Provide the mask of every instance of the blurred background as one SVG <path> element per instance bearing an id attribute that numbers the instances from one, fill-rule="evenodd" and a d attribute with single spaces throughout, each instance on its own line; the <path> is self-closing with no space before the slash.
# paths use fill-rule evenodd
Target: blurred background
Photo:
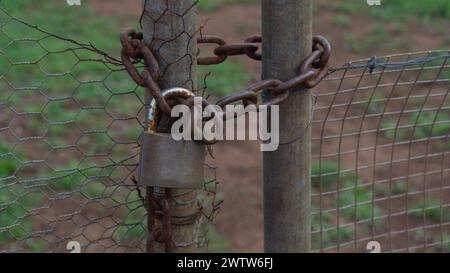
<path id="1" fill-rule="evenodd" d="M 11 184 L 14 179 L 45 177 L 56 170 L 64 173 L 85 164 L 89 167 L 89 154 L 96 155 L 95 164 L 108 164 L 117 153 L 123 156 L 124 151 L 128 151 L 142 131 L 140 120 L 136 115 L 142 115 L 143 91 L 136 89 L 124 73 L 119 73 L 100 63 L 79 61 L 80 57 L 68 52 L 55 56 L 46 52 L 66 46 L 61 40 L 51 38 L 42 40 L 38 43 L 25 39 L 16 42 L 15 46 L 8 46 L 11 40 L 34 37 L 37 33 L 31 28 L 10 22 L 4 14 L 0 16 L 1 30 L 0 45 L 4 52 L 0 57 L 0 71 L 9 81 L 0 78 L 0 101 L 8 103 L 9 107 L 0 106 L 0 128 L 15 128 L 0 131 L 0 151 L 4 156 L 0 157 L 0 201 L 3 208 L 0 212 L 0 250 L 15 249 L 14 241 L 22 240 L 20 251 L 47 251 L 49 246 L 49 238 L 28 239 L 35 229 L 42 229 L 52 216 L 45 216 L 45 198 L 53 199 L 52 207 L 61 205 L 60 218 L 69 212 L 63 208 L 85 202 L 87 208 L 91 203 L 82 199 L 93 199 L 104 195 L 134 170 L 125 168 L 101 169 L 110 172 L 111 183 L 87 181 L 86 174 L 70 172 L 46 182 L 46 189 L 30 190 L 20 184 Z M 370 6 L 363 0 L 315 0 L 313 33 L 328 37 L 333 47 L 331 66 L 337 66 L 353 60 L 388 54 L 450 48 L 450 0 L 381 0 L 381 6 Z M 225 200 L 210 232 L 210 250 L 218 252 L 263 252 L 262 185 L 261 155 L 258 142 L 241 141 L 237 142 L 223 142 L 215 146 L 213 164 L 218 167 L 216 173 L 219 183 L 218 196 Z M 141 0 L 81 0 L 81 6 L 68 6 L 64 0 L 2 0 L 0 5 L 12 15 L 51 33 L 89 43 L 113 56 L 119 56 L 120 46 L 118 34 L 127 27 L 139 28 Z M 261 33 L 261 8 L 259 0 L 200 0 L 198 5 L 199 13 L 199 25 L 203 26 L 203 34 L 221 35 L 227 42 L 239 42 L 251 35 Z M 199 68 L 199 85 L 203 85 L 204 75 L 211 73 L 206 80 L 209 95 L 220 96 L 233 93 L 260 78 L 261 64 L 244 58 L 229 58 L 224 64 Z M 100 222 L 101 227 L 87 226 L 79 235 L 86 241 L 94 241 L 99 234 L 104 234 L 112 223 Z M 125 237 L 138 240 L 144 231 L 142 227 L 127 227 L 111 230 L 112 236 Z M 39 86 L 47 91 L 31 98 L 26 94 L 27 86 Z M 344 229 L 327 237 L 330 245 L 348 235 Z M 437 221 L 450 217 L 450 212 L 441 210 L 428 214 Z M 44 135 L 46 140 L 16 141 L 17 137 Z M 11 62 L 39 61 L 39 65 L 22 67 Z M 74 192 L 81 196 L 76 199 L 53 198 Z M 76 219 L 72 216 L 70 225 L 79 225 L 93 219 Z M 425 207 L 436 200 L 421 200 L 412 206 Z M 71 75 L 48 76 L 69 69 Z M 130 216 L 139 219 L 144 214 L 141 209 Z M 44 114 L 29 117 L 18 114 L 23 112 Z M 396 191 L 404 191 L 405 186 L 400 183 L 396 186 Z M 439 129 L 448 134 L 450 124 Z M 327 164 L 328 171 L 338 168 L 332 164 Z M 322 172 L 319 167 L 312 165 L 313 172 Z M 133 194 L 127 192 L 127 198 L 137 199 Z M 450 240 L 450 233 L 446 233 L 444 242 Z M 372 212 L 381 208 L 369 207 Z M 39 207 L 40 214 L 32 214 Z M 449 120 L 449 115 L 438 118 Z M 100 159 L 102 153 L 109 155 Z M 450 252 L 450 243 L 445 246 Z"/>

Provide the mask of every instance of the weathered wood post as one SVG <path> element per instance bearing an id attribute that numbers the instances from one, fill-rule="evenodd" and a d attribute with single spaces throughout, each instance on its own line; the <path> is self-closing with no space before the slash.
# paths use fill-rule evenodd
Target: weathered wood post
<path id="1" fill-rule="evenodd" d="M 263 153 L 264 184 L 264 212 L 265 252 L 308 252 L 310 248 L 310 175 L 311 149 L 311 136 L 310 125 L 312 104 L 310 91 L 299 88 L 291 91 L 290 97 L 280 105 L 280 148 L 276 151 Z M 301 61 L 311 52 L 312 44 L 312 0 L 262 0 L 263 55 L 263 79 L 274 78 L 284 81 L 298 75 Z M 301 139 L 290 142 L 301 134 Z"/>
<path id="2" fill-rule="evenodd" d="M 160 0 L 143 0 L 143 6 L 144 10 L 142 21 L 144 39 L 152 48 L 156 53 L 163 76 L 160 84 L 162 89 L 170 87 L 182 87 L 192 91 L 196 89 L 196 63 L 197 43 L 195 35 L 197 29 L 196 22 L 197 13 L 195 0 L 172 1 Z M 198 212 L 197 201 L 197 191 L 187 190 L 172 190 L 172 198 L 170 202 L 171 214 L 172 219 L 177 218 L 181 219 L 190 217 Z M 198 230 L 197 223 L 183 224 L 183 225 L 172 223 L 172 230 L 173 240 L 176 244 L 173 252 L 193 252 L 204 251 L 195 242 Z M 160 244 L 156 244 L 155 251 L 162 252 L 165 248 Z"/>

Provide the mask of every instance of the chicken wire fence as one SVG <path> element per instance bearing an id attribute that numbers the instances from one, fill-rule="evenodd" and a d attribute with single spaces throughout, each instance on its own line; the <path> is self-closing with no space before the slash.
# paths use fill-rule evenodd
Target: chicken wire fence
<path id="1" fill-rule="evenodd" d="M 37 251 L 65 252 L 68 241 L 79 241 L 84 252 L 107 252 L 144 251 L 147 234 L 146 212 L 140 195 L 132 181 L 139 159 L 139 140 L 145 127 L 146 94 L 144 89 L 137 86 L 127 74 L 121 62 L 91 45 L 53 35 L 11 16 L 0 8 L 0 252 Z M 430 51 L 374 58 L 353 62 L 330 70 L 330 76 L 314 91 L 316 100 L 313 122 L 312 186 L 312 229 L 311 236 L 313 252 L 366 251 L 367 241 L 378 241 L 383 251 L 450 251 L 449 133 L 450 129 L 448 51 Z M 210 213 L 200 218 L 194 243 L 203 245 L 207 231 L 204 224 L 210 222 L 220 203 L 215 199 L 217 183 L 213 168 L 206 166 L 207 174 L 205 189 L 195 202 Z"/>
<path id="2" fill-rule="evenodd" d="M 12 16 L 4 9 L 0 8 L 0 252 L 66 252 L 66 245 L 73 240 L 79 243 L 83 252 L 142 252 L 146 250 L 147 228 L 147 214 L 144 206 L 145 192 L 136 188 L 134 176 L 138 164 L 140 139 L 145 128 L 145 118 L 148 99 L 145 88 L 138 87 L 125 70 L 121 61 L 105 53 L 88 43 L 81 43 L 52 34 Z M 205 247 L 208 224 L 218 210 L 220 203 L 215 197 L 217 184 L 213 167 L 205 166 L 205 177 L 204 190 L 198 194 L 191 191 L 176 191 L 171 198 L 180 207 L 197 207 L 199 216 L 194 223 L 196 227 L 190 238 L 173 238 L 178 247 Z M 164 66 L 165 74 L 177 62 L 167 62 Z M 192 88 L 192 80 L 184 82 Z M 174 13 L 165 12 L 169 16 L 178 16 Z M 167 44 L 160 38 L 161 47 Z M 147 16 L 143 20 L 153 19 Z M 159 21 L 167 16 L 160 16 Z"/>

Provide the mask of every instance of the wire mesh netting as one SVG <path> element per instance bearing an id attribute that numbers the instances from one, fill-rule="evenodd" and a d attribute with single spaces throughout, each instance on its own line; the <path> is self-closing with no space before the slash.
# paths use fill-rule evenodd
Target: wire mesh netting
<path id="1" fill-rule="evenodd" d="M 317 104 L 314 111 L 313 134 L 313 156 L 312 233 L 313 247 L 316 251 L 333 252 L 337 251 L 346 252 L 352 251 L 365 252 L 368 241 L 378 241 L 382 251 L 395 252 L 450 252 L 450 140 L 450 106 L 449 89 L 450 71 L 448 61 L 450 51 L 431 51 L 395 55 L 352 62 L 331 71 L 331 76 L 316 91 Z"/>
<path id="2" fill-rule="evenodd" d="M 69 241 L 79 241 L 83 252 L 105 252 L 144 251 L 147 236 L 146 211 L 143 205 L 144 191 L 140 194 L 132 180 L 138 164 L 140 136 L 145 128 L 146 91 L 136 85 L 127 73 L 119 60 L 99 50 L 89 43 L 82 43 L 51 34 L 10 15 L 7 11 L 0 7 L 0 252 L 64 252 Z M 205 191 L 194 195 L 189 192 L 178 192 L 172 198 L 182 206 L 198 206 L 202 214 L 196 221 L 197 228 L 189 242 L 180 241 L 185 247 L 192 244 L 205 245 L 206 223 L 210 221 L 218 208 L 215 198 L 216 183 L 213 169 L 205 166 L 207 171 L 212 170 L 206 174 Z M 175 13 L 164 11 L 165 16 L 160 16 L 157 20 L 164 20 L 168 16 L 179 16 Z M 159 40 L 163 48 L 165 41 Z M 174 66 L 175 62 L 167 64 Z"/>

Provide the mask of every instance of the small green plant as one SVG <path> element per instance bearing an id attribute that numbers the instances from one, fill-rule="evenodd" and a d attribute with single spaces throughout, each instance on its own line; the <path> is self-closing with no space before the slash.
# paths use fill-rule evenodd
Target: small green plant
<path id="1" fill-rule="evenodd" d="M 10 187 L 6 187 L 7 183 L 7 180 L 4 181 L 0 181 L 0 186 L 4 186 L 0 188 L 0 205 L 2 209 L 0 211 L 0 228 L 10 226 L 16 224 L 17 218 L 23 215 L 23 209 L 18 204 L 14 203 L 18 198 Z M 7 144 L 0 140 L 0 179 L 5 179 L 13 175 L 16 171 L 19 166 L 18 162 L 12 159 L 11 155 L 9 155 L 10 149 Z M 22 228 L 18 227 L 14 227 L 8 232 L 0 232 L 0 243 L 4 242 L 13 237 L 17 238 L 21 238 L 25 235 L 27 231 Z"/>
<path id="2" fill-rule="evenodd" d="M 35 238 L 34 238 L 26 241 L 26 245 L 28 250 L 33 253 L 40 253 L 44 252 L 48 249 L 49 243 L 43 239 Z"/>
<path id="3" fill-rule="evenodd" d="M 335 227 L 331 227 L 328 229 L 324 228 L 324 229 L 321 233 L 315 232 L 311 237 L 311 241 L 312 249 L 321 249 L 321 246 L 325 248 L 334 246 L 339 243 L 341 244 L 350 241 L 354 236 L 354 228 L 346 226 L 347 227 L 340 227 L 339 230 Z M 313 231 L 318 231 L 318 229 L 313 229 Z"/>
<path id="4" fill-rule="evenodd" d="M 375 191 L 377 195 L 382 196 L 396 195 L 405 194 L 407 191 L 407 182 L 403 180 L 398 180 L 400 181 L 392 181 L 391 183 L 387 183 L 377 184 L 375 187 Z M 413 191 L 414 190 L 412 186 L 409 186 L 409 191 Z"/>
<path id="5" fill-rule="evenodd" d="M 0 140 L 0 179 L 2 178 L 6 178 L 14 174 L 16 171 L 18 167 L 18 161 L 14 159 L 10 153 L 11 152 L 10 147 L 8 147 L 5 143 Z"/>
<path id="6" fill-rule="evenodd" d="M 450 210 L 446 207 L 441 208 L 441 201 L 436 198 L 427 198 L 425 201 L 419 202 L 412 205 L 410 209 L 412 216 L 419 219 L 423 219 L 435 222 L 439 222 L 441 221 L 446 222 L 450 221 Z"/>
<path id="7" fill-rule="evenodd" d="M 125 198 L 129 205 L 127 206 L 128 210 L 123 220 L 114 231 L 112 235 L 113 240 L 120 243 L 140 240 L 146 236 L 146 225 L 145 221 L 146 217 L 146 211 L 142 204 L 140 199 L 136 191 L 135 191 Z"/>
<path id="8" fill-rule="evenodd" d="M 436 112 L 424 111 L 425 112 L 411 114 L 409 118 L 410 123 L 415 125 L 416 130 L 413 130 L 414 136 L 415 139 L 419 139 L 428 137 L 439 136 L 447 135 L 450 131 L 450 118 L 447 114 L 443 113 L 436 114 Z"/>
<path id="9" fill-rule="evenodd" d="M 56 172 L 52 173 L 44 174 L 44 177 L 48 177 L 47 183 L 49 190 L 57 192 L 71 192 L 76 190 L 80 188 L 81 183 L 86 179 L 79 171 L 75 171 L 71 170 L 60 174 Z M 71 169 L 68 166 L 67 170 Z"/>
<path id="10" fill-rule="evenodd" d="M 424 111 L 420 113 L 412 113 L 407 116 L 407 124 L 397 124 L 395 121 L 388 119 L 382 121 L 381 126 L 384 135 L 393 140 L 395 136 L 395 141 L 401 141 L 413 139 L 419 139 L 440 136 L 444 136 L 450 132 L 450 122 L 448 114 L 444 112 L 438 113 L 435 111 Z"/>
<path id="11" fill-rule="evenodd" d="M 441 234 L 429 230 L 419 229 L 415 229 L 410 235 L 411 240 L 418 245 L 423 245 L 426 239 L 428 246 L 422 252 L 424 251 L 433 253 L 446 252 L 446 253 L 450 251 L 450 235 L 445 232 Z"/>
<path id="12" fill-rule="evenodd" d="M 338 165 L 332 162 L 320 162 L 322 163 L 313 162 L 311 169 L 312 179 L 311 179 L 313 187 L 317 189 L 322 189 L 322 191 L 337 190 L 338 186 L 343 187 L 354 182 L 356 178 L 355 173 L 351 171 L 339 171 Z"/>
<path id="13" fill-rule="evenodd" d="M 106 187 L 102 182 L 98 181 L 89 181 L 81 188 L 81 192 L 85 195 L 90 199 L 92 199 L 101 198 L 105 192 L 106 191 Z"/>
<path id="14" fill-rule="evenodd" d="M 394 139 L 394 141 L 399 141 L 407 139 L 410 134 L 410 129 L 408 128 L 398 128 L 397 124 L 398 123 L 394 121 L 389 119 L 384 119 L 381 123 L 381 130 L 384 136 L 385 136 L 390 139 Z"/>
<path id="15" fill-rule="evenodd" d="M 323 189 L 331 189 L 339 179 L 339 172 L 338 174 L 339 169 L 337 164 L 330 162 L 321 162 L 320 164 L 316 163 L 312 164 L 311 170 L 312 174 L 312 183 L 313 187 L 320 188 L 322 184 Z"/>
<path id="16" fill-rule="evenodd" d="M 95 79 L 103 79 L 110 73 L 110 69 L 102 64 L 94 62 L 80 62 L 80 59 L 98 59 L 100 55 L 84 50 L 71 51 L 71 47 L 78 47 L 62 40 L 52 37 L 12 20 L 1 26 L 2 33 L 18 41 L 3 49 L 6 56 L 16 62 L 23 61 L 32 63 L 24 65 L 16 65 L 7 70 L 3 71 L 4 66 L 0 66 L 0 74 L 4 75 L 10 82 L 16 83 L 18 87 L 29 86 L 41 87 L 43 93 L 54 99 L 66 98 L 72 95 L 72 91 L 79 85 L 79 81 L 89 81 Z M 119 48 L 116 30 L 104 25 L 104 21 L 93 15 L 87 6 L 82 6 L 76 9 L 68 6 L 65 2 L 42 1 L 37 9 L 34 1 L 20 0 L 4 1 L 0 4 L 11 14 L 27 21 L 45 30 L 55 34 L 65 36 L 69 33 L 71 38 L 75 40 L 86 41 L 108 52 L 117 52 Z M 52 117 L 65 119 L 65 115 L 69 109 L 65 107 L 52 106 L 49 110 Z M 99 94 L 108 93 L 105 87 L 102 92 L 91 93 L 90 99 L 96 99 Z M 83 24 L 73 24 L 67 22 L 75 22 L 83 19 Z M 21 42 L 22 37 L 31 38 Z M 52 16 L 43 16 L 43 14 L 52 14 Z M 2 11 L 0 16 L 6 16 Z M 34 99 L 30 95 L 29 99 Z"/>
<path id="17" fill-rule="evenodd" d="M 8 232 L 0 233 L 0 243 L 5 242 L 11 239 L 22 239 L 31 233 L 32 229 L 32 224 L 29 220 L 24 217 L 39 204 L 42 199 L 44 195 L 42 192 L 38 191 L 31 192 L 19 198 L 14 195 L 7 188 L 1 190 L 0 194 L 0 198 L 4 199 L 6 196 L 4 195 L 9 195 L 8 197 L 12 202 L 5 206 L 2 206 L 2 210 L 0 212 L 0 227 L 10 227 Z"/>
<path id="18" fill-rule="evenodd" d="M 323 229 L 331 228 L 333 224 L 332 220 L 333 218 L 331 214 L 332 213 L 321 213 L 323 214 L 316 213 L 311 216 L 311 229 L 314 233 L 314 231 L 318 231 L 322 228 Z"/>
<path id="19" fill-rule="evenodd" d="M 353 237 L 354 233 L 354 232 L 353 228 L 347 227 L 341 227 L 339 230 L 339 232 L 337 229 L 330 231 L 326 232 L 327 236 L 330 241 L 339 241 L 341 242 L 346 241 Z"/>
<path id="20" fill-rule="evenodd" d="M 353 227 L 340 227 L 338 232 L 334 218 L 333 213 L 326 212 L 321 214 L 316 213 L 311 216 L 311 230 L 313 234 L 311 238 L 312 244 L 312 249 L 320 249 L 321 245 L 320 231 L 322 230 L 322 245 L 325 247 L 330 247 L 338 243 L 343 243 L 350 240 L 354 236 L 354 231 Z M 314 211 L 318 211 L 316 208 Z"/>
<path id="21" fill-rule="evenodd" d="M 406 181 L 402 180 L 401 181 L 397 181 L 393 182 L 392 189 L 392 194 L 395 195 L 403 194 L 407 192 L 408 186 Z"/>
<path id="22" fill-rule="evenodd" d="M 203 11 L 212 11 L 217 10 L 217 9 L 229 4 L 246 3 L 258 3 L 262 0 L 200 0 L 198 3 L 198 8 Z"/>
<path id="23" fill-rule="evenodd" d="M 360 4 L 361 1 L 338 1 L 334 6 L 335 11 L 344 13 L 349 14 L 354 14 L 358 12 L 364 6 Z"/>
<path id="24" fill-rule="evenodd" d="M 365 3 L 365 1 L 355 0 L 346 0 L 344 1 L 336 1 L 336 3 L 331 3 L 331 1 L 327 1 L 329 5 L 333 5 L 334 11 L 349 14 L 354 14 L 361 12 L 365 14 L 369 13 L 372 17 L 392 20 L 400 18 L 423 18 L 427 19 L 432 18 L 434 19 L 439 18 L 450 18 L 450 2 L 447 0 L 427 0 L 415 1 L 413 5 L 410 0 L 383 1 L 381 6 L 370 6 Z"/>
<path id="25" fill-rule="evenodd" d="M 400 17 L 433 18 L 450 18 L 450 2 L 447 0 L 427 0 L 415 1 L 413 5 L 410 0 L 397 0 L 393 1 L 384 1 L 380 7 L 376 9 L 371 9 L 373 16 L 380 17 L 386 19 L 391 19 Z"/>
<path id="26" fill-rule="evenodd" d="M 370 98 L 367 98 L 367 100 L 363 101 L 359 104 L 362 113 L 367 112 L 365 113 L 369 115 L 372 114 L 378 114 L 382 113 L 385 102 L 382 95 L 378 93 L 374 93 Z"/>
<path id="27" fill-rule="evenodd" d="M 223 235 L 218 233 L 214 227 L 210 227 L 209 226 L 207 235 L 208 237 L 208 251 L 214 253 L 220 253 L 229 252 L 230 250 L 229 240 L 224 236 Z"/>
<path id="28" fill-rule="evenodd" d="M 446 233 L 442 234 L 442 238 L 441 236 L 438 237 L 441 237 L 439 241 L 443 242 L 442 243 L 440 247 L 442 249 L 446 252 L 449 252 L 450 250 L 450 234 Z"/>
<path id="29" fill-rule="evenodd" d="M 371 192 L 365 187 L 358 185 L 344 191 L 340 192 L 339 197 L 339 207 L 342 208 L 342 214 L 350 219 L 354 219 L 357 221 L 367 220 L 373 217 L 379 217 L 381 214 L 381 210 L 376 206 L 372 205 L 371 201 L 373 197 Z"/>
<path id="30" fill-rule="evenodd" d="M 365 53 L 369 51 L 375 50 L 380 51 L 391 51 L 405 46 L 405 44 L 394 36 L 392 37 L 389 29 L 385 25 L 377 24 L 370 29 L 366 34 L 363 40 L 355 38 L 354 36 L 349 34 L 344 37 L 345 41 L 345 47 L 350 51 L 358 53 Z"/>

